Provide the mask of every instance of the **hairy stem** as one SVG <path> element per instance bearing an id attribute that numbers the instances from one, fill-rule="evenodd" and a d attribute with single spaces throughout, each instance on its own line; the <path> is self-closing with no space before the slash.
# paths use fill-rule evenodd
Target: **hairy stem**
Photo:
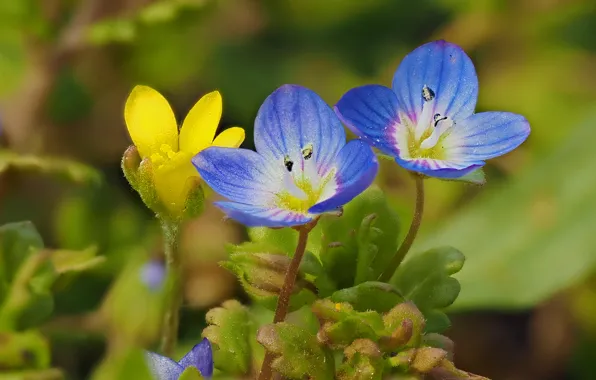
<path id="1" fill-rule="evenodd" d="M 417 174 L 414 176 L 416 185 L 416 202 L 414 214 L 409 230 L 404 240 L 382 274 L 381 274 L 378 281 L 385 282 L 389 281 L 399 266 L 410 249 L 415 239 L 421 224 L 424 206 L 424 178 L 420 175 Z"/>
<path id="2" fill-rule="evenodd" d="M 290 299 L 292 293 L 294 288 L 299 269 L 300 264 L 305 252 L 309 233 L 311 228 L 307 226 L 303 226 L 298 230 L 299 234 L 297 246 L 294 255 L 285 275 L 284 283 L 280 292 L 274 318 L 273 323 L 278 323 L 284 321 L 288 312 Z M 258 380 L 267 380 L 271 379 L 272 373 L 271 365 L 274 357 L 270 352 L 267 352 L 263 361 Z"/>
<path id="3" fill-rule="evenodd" d="M 178 332 L 180 308 L 182 301 L 182 278 L 180 258 L 178 251 L 179 232 L 180 226 L 175 223 L 167 223 L 163 222 L 162 227 L 164 238 L 164 250 L 166 261 L 166 267 L 168 290 L 168 298 L 162 327 L 161 346 L 162 353 L 167 356 L 171 356 L 176 345 Z"/>

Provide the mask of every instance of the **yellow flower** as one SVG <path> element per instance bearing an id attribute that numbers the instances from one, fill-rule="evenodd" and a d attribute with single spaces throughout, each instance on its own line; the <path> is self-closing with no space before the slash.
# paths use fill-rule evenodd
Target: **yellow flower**
<path id="1" fill-rule="evenodd" d="M 190 186 L 189 178 L 200 176 L 191 163 L 191 158 L 202 150 L 210 146 L 239 147 L 245 137 L 243 128 L 233 127 L 225 130 L 216 137 L 215 136 L 222 112 L 222 99 L 220 93 L 216 91 L 206 94 L 194 105 L 184 120 L 179 132 L 174 113 L 166 99 L 158 91 L 146 86 L 136 86 L 127 99 L 124 113 L 127 129 L 142 159 L 150 159 L 153 168 L 154 184 L 158 195 L 166 207 L 175 214 L 179 214 L 183 209 Z"/>

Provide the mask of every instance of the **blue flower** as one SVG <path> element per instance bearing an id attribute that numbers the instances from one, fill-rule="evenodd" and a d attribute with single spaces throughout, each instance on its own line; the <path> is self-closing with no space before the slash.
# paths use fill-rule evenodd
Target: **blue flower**
<path id="1" fill-rule="evenodd" d="M 140 271 L 141 281 L 151 290 L 155 291 L 161 289 L 164 282 L 166 275 L 166 270 L 163 262 L 156 260 L 150 260 L 142 266 Z"/>
<path id="2" fill-rule="evenodd" d="M 257 152 L 249 150 L 214 147 L 206 148 L 192 159 L 201 176 L 212 189 L 230 200 L 214 203 L 231 218 L 249 226 L 284 227 L 304 224 L 316 218 L 319 214 L 335 210 L 351 200 L 371 184 L 378 170 L 378 162 L 371 148 L 360 140 L 345 142 L 345 132 L 339 120 L 327 104 L 311 90 L 295 85 L 284 85 L 269 96 L 260 108 L 255 121 L 254 140 Z"/>
<path id="3" fill-rule="evenodd" d="M 506 154 L 520 145 L 530 134 L 529 124 L 523 116 L 506 112 L 492 112 L 474 113 L 478 94 L 478 80 L 472 61 L 459 46 L 443 41 L 436 41 L 421 46 L 405 57 L 394 75 L 392 89 L 378 85 L 367 85 L 349 90 L 337 103 L 335 110 L 342 121 L 357 135 L 383 152 L 394 157 L 397 163 L 409 170 L 438 178 L 458 178 L 484 165 L 485 160 Z"/>
<path id="4" fill-rule="evenodd" d="M 146 352 L 146 357 L 150 370 L 156 380 L 177 380 L 187 367 L 196 367 L 204 378 L 210 378 L 213 373 L 213 361 L 211 344 L 205 337 L 201 342 L 194 346 L 181 360 L 177 362 L 167 357 L 151 352 Z"/>

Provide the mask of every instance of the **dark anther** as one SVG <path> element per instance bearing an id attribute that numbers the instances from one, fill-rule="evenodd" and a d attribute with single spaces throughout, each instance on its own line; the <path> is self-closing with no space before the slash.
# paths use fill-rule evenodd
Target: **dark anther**
<path id="1" fill-rule="evenodd" d="M 447 116 L 443 116 L 443 117 L 439 114 L 438 113 L 434 115 L 434 127 L 437 127 L 438 123 L 444 120 L 448 119 L 448 117 Z"/>
<path id="2" fill-rule="evenodd" d="M 433 98 L 434 100 L 435 95 L 434 91 L 427 86 L 425 85 L 422 90 L 422 95 L 425 101 L 431 101 Z"/>
<path id="3" fill-rule="evenodd" d="M 302 150 L 302 154 L 304 159 L 307 160 L 311 158 L 313 153 L 313 149 L 312 144 L 310 144 Z"/>
<path id="4" fill-rule="evenodd" d="M 284 164 L 288 171 L 291 172 L 293 167 L 293 163 L 288 156 L 285 156 L 284 159 Z"/>

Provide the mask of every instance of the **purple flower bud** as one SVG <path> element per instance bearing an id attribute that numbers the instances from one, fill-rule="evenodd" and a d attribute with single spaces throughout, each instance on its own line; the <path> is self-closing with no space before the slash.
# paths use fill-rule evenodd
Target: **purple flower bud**
<path id="1" fill-rule="evenodd" d="M 141 276 L 141 280 L 150 290 L 155 291 L 160 290 L 164 282 L 166 275 L 166 270 L 164 265 L 162 261 L 156 260 L 154 259 L 149 261 L 142 266 L 140 276 Z"/>

